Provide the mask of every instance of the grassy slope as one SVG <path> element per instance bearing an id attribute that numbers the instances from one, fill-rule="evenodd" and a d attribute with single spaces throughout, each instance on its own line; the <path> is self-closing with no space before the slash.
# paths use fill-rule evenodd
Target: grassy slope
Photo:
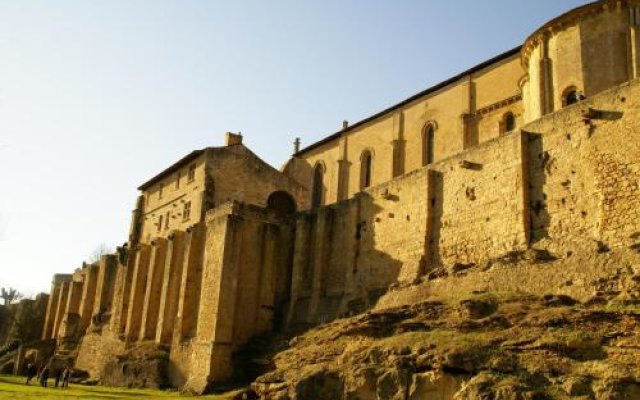
<path id="1" fill-rule="evenodd" d="M 51 400 L 58 399 L 62 400 L 81 399 L 105 399 L 113 400 L 136 399 L 146 398 L 147 399 L 182 399 L 188 397 L 174 392 L 117 388 L 112 388 L 96 386 L 91 386 L 71 385 L 66 389 L 42 388 L 33 383 L 29 386 L 24 385 L 24 378 L 11 376 L 0 376 L 0 399 L 14 399 L 18 400 L 27 399 L 47 399 Z M 223 395 L 215 395 L 200 397 L 197 398 L 215 400 L 224 400 L 231 399 L 234 393 Z M 52 385 L 52 380 L 48 383 Z"/>

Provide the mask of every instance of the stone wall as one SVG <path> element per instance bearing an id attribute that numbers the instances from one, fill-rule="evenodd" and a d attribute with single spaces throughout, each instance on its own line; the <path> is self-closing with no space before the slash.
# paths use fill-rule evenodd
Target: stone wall
<path id="1" fill-rule="evenodd" d="M 344 313 L 363 310 L 392 283 L 398 280 L 412 280 L 420 274 L 425 246 L 429 171 L 424 168 L 389 182 L 364 191 L 352 199 L 321 208 L 312 213 L 298 214 L 296 225 L 295 250 L 293 260 L 291 299 L 287 321 L 289 325 L 310 324 L 332 319 Z"/>
<path id="2" fill-rule="evenodd" d="M 514 251 L 522 251 L 531 246 L 545 248 L 557 257 L 617 247 L 637 246 L 640 241 L 640 139 L 637 134 L 640 117 L 636 111 L 640 97 L 638 81 L 602 93 L 593 98 L 527 125 L 523 130 L 492 140 L 420 170 L 358 194 L 355 198 L 300 215 L 297 222 L 293 271 L 292 300 L 289 312 L 289 323 L 317 323 L 338 316 L 357 304 L 361 306 L 378 290 L 384 290 L 395 282 L 411 281 L 429 268 L 458 263 L 481 264 Z M 572 275 L 564 281 L 577 279 Z"/>
<path id="3" fill-rule="evenodd" d="M 44 329 L 47 306 L 49 302 L 49 295 L 40 292 L 34 299 L 23 299 L 15 303 L 7 305 L 0 305 L 0 349 L 14 340 L 19 339 L 25 344 L 39 340 Z"/>
<path id="4" fill-rule="evenodd" d="M 230 202 L 215 209 L 206 216 L 206 238 L 202 271 L 202 288 L 197 310 L 194 310 L 197 320 L 195 334 L 186 346 L 191 356 L 187 358 L 181 348 L 172 360 L 176 368 L 190 371 L 186 380 L 186 387 L 196 391 L 203 391 L 212 380 L 218 382 L 229 378 L 233 372 L 232 354 L 252 337 L 272 331 L 274 322 L 278 319 L 276 311 L 280 309 L 288 293 L 289 272 L 291 233 L 291 224 L 288 217 L 259 207 Z M 180 378 L 178 371 L 174 371 L 173 376 Z"/>
<path id="5" fill-rule="evenodd" d="M 526 156 L 527 137 L 519 132 L 514 132 L 508 135 L 482 144 L 443 161 L 436 163 L 432 166 L 432 175 L 433 180 L 431 201 L 428 264 L 435 265 L 458 263 L 477 263 L 508 251 L 526 248 L 528 244 L 528 216 Z"/>
<path id="6" fill-rule="evenodd" d="M 291 178 L 284 175 L 263 161 L 249 149 L 241 144 L 222 148 L 212 148 L 207 151 L 207 176 L 212 179 L 213 191 L 213 206 L 217 206 L 230 201 L 234 201 L 266 207 L 268 198 L 273 192 L 280 191 L 287 192 L 295 201 L 298 209 L 308 208 L 310 200 L 307 188 Z"/>
<path id="7" fill-rule="evenodd" d="M 526 135 L 515 132 L 504 137 L 492 140 L 461 153 L 357 194 L 354 198 L 299 215 L 297 220 L 293 272 L 292 299 L 288 320 L 290 324 L 311 324 L 334 318 L 339 315 L 369 307 L 378 295 L 396 282 L 411 282 L 436 265 L 456 263 L 477 263 L 515 249 L 525 249 L 528 244 L 528 210 L 526 160 Z"/>
<path id="8" fill-rule="evenodd" d="M 82 341 L 79 346 L 74 368 L 88 372 L 91 377 L 98 378 L 102 375 L 105 365 L 112 360 L 118 355 L 123 353 L 125 349 L 125 343 L 112 335 L 109 331 L 101 332 L 89 332 L 83 336 Z"/>
<path id="9" fill-rule="evenodd" d="M 540 241 L 547 242 L 549 247 L 557 253 L 571 252 L 583 247 L 605 246 L 614 247 L 631 245 L 640 231 L 640 138 L 637 133 L 640 127 L 638 108 L 640 104 L 640 92 L 637 80 L 602 93 L 591 99 L 567 108 L 524 127 L 530 136 L 529 155 L 531 162 L 531 203 L 532 239 L 534 244 Z"/>
<path id="10" fill-rule="evenodd" d="M 476 291 L 533 293 L 539 295 L 562 293 L 585 302 L 600 292 L 624 292 L 637 285 L 628 278 L 640 272 L 640 146 L 640 81 L 632 81 L 524 126 L 522 135 L 516 134 L 500 139 L 500 146 L 510 141 L 515 144 L 518 136 L 522 137 L 526 170 L 528 174 L 530 247 L 548 252 L 542 259 L 509 248 L 503 254 L 487 252 L 478 267 L 440 279 L 429 280 L 426 284 L 388 292 L 377 306 L 381 308 L 413 303 L 430 296 L 443 297 Z M 476 225 L 486 230 L 487 237 L 517 223 L 506 218 L 503 224 L 493 225 L 476 221 Z M 465 158 L 481 154 L 482 148 L 471 150 Z M 456 256 L 464 260 L 465 251 Z M 500 216 L 497 208 L 492 216 Z M 452 258 L 445 267 L 457 259 Z"/>

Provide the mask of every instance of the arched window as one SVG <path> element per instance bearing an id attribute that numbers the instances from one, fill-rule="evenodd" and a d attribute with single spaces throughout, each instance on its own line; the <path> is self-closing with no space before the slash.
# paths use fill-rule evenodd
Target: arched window
<path id="1" fill-rule="evenodd" d="M 435 148 L 435 132 L 436 128 L 434 123 L 427 123 L 423 130 L 423 143 L 422 147 L 423 161 L 423 165 L 427 165 L 434 162 Z"/>
<path id="2" fill-rule="evenodd" d="M 510 132 L 514 130 L 516 126 L 516 120 L 514 114 L 510 112 L 508 112 L 504 115 L 503 120 L 503 125 L 504 129 L 503 133 L 505 133 Z"/>
<path id="3" fill-rule="evenodd" d="M 319 161 L 314 168 L 313 174 L 312 187 L 312 200 L 311 207 L 316 208 L 320 206 L 324 203 L 324 182 L 323 182 L 325 170 L 324 165 Z"/>
<path id="4" fill-rule="evenodd" d="M 373 156 L 371 150 L 364 150 L 361 156 L 361 183 L 360 188 L 364 189 L 371 186 L 372 180 Z"/>
<path id="5" fill-rule="evenodd" d="M 565 90 L 562 98 L 563 106 L 564 107 L 577 103 L 580 101 L 585 99 L 585 96 L 580 93 L 577 89 L 576 87 L 572 86 Z"/>

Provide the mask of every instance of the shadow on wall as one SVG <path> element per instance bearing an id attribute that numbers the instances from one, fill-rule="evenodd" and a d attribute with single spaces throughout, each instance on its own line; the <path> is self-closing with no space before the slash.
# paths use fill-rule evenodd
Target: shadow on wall
<path id="1" fill-rule="evenodd" d="M 285 191 L 275 191 L 268 196 L 267 203 L 267 208 L 274 211 L 279 214 L 284 215 L 289 215 L 295 213 L 297 209 L 296 203 L 292 195 Z"/>
<path id="2" fill-rule="evenodd" d="M 440 242 L 442 227 L 442 221 L 444 194 L 443 196 L 444 186 L 443 173 L 438 171 L 432 170 L 429 175 L 429 188 L 428 209 L 429 209 L 427 222 L 426 249 L 426 266 L 422 269 L 425 269 L 424 273 L 433 268 L 442 265 L 443 261 L 440 252 Z"/>
<path id="3" fill-rule="evenodd" d="M 287 319 L 283 328 L 299 332 L 317 324 L 326 322 L 340 317 L 361 313 L 373 307 L 379 297 L 387 291 L 390 285 L 397 281 L 403 262 L 397 258 L 405 238 L 399 225 L 403 222 L 409 223 L 380 205 L 385 199 L 364 191 L 351 199 L 297 215 L 295 247 L 292 270 L 291 301 L 287 305 Z"/>
<path id="4" fill-rule="evenodd" d="M 288 304 L 290 300 L 292 278 L 293 246 L 290 242 L 288 246 L 281 246 L 278 252 L 280 262 L 275 263 L 275 273 L 276 277 L 274 286 L 273 323 L 273 327 L 277 328 L 283 325 L 286 318 L 285 309 L 287 308 L 282 304 Z M 267 202 L 267 209 L 273 211 L 289 223 L 278 227 L 274 226 L 270 229 L 274 229 L 279 237 L 291 242 L 295 235 L 295 231 L 294 216 L 297 211 L 298 207 L 294 198 L 291 194 L 285 191 L 276 191 L 269 195 Z"/>
<path id="5" fill-rule="evenodd" d="M 528 139 L 528 157 L 530 165 L 529 170 L 530 233 L 530 244 L 532 245 L 548 237 L 548 231 L 550 223 L 550 216 L 547 209 L 547 199 L 543 189 L 546 184 L 547 176 L 552 171 L 555 161 L 548 152 L 544 150 L 543 135 L 536 133 L 527 133 Z"/>

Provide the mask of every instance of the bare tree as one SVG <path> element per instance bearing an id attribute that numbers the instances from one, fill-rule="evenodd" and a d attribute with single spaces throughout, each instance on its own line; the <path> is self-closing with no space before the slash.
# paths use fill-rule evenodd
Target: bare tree
<path id="1" fill-rule="evenodd" d="M 102 243 L 92 251 L 87 260 L 87 264 L 92 264 L 99 261 L 101 257 L 101 256 L 113 253 L 113 251 L 110 247 L 103 243 Z"/>
<path id="2" fill-rule="evenodd" d="M 7 306 L 19 300 L 24 296 L 14 288 L 2 288 L 0 291 L 0 297 L 3 301 L 5 306 Z"/>

